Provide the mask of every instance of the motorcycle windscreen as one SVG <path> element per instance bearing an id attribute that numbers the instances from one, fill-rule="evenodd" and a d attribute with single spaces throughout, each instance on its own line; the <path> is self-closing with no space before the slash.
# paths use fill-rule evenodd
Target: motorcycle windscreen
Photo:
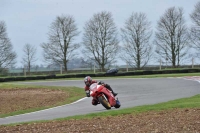
<path id="1" fill-rule="evenodd" d="M 90 87 L 91 92 L 92 91 L 96 89 L 97 87 L 97 83 L 93 83 Z"/>

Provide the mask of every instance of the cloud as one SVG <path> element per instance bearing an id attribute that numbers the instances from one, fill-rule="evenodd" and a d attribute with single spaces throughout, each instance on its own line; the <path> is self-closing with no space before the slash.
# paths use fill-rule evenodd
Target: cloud
<path id="1" fill-rule="evenodd" d="M 49 26 L 57 16 L 64 14 L 68 14 L 74 16 L 79 29 L 83 34 L 83 27 L 86 21 L 87 21 L 96 13 L 103 11 L 110 11 L 113 15 L 114 20 L 119 30 L 123 26 L 126 19 L 130 16 L 132 12 L 142 12 L 147 14 L 147 18 L 152 22 L 152 26 L 155 27 L 156 24 L 161 15 L 165 12 L 166 9 L 173 6 L 180 7 L 184 8 L 186 20 L 190 21 L 189 15 L 192 11 L 195 5 L 199 0 L 145 0 L 83 0 L 0 0 L 0 14 L 1 18 L 0 19 L 6 21 L 8 35 L 18 55 L 18 64 L 20 67 L 20 62 L 22 55 L 22 48 L 24 44 L 29 43 L 37 46 L 38 51 L 38 55 L 41 59 L 41 51 L 40 44 L 47 41 L 48 37 L 47 34 L 49 30 Z M 77 40 L 79 43 L 81 39 L 81 34 Z M 38 63 L 42 63 L 42 61 L 38 61 Z"/>

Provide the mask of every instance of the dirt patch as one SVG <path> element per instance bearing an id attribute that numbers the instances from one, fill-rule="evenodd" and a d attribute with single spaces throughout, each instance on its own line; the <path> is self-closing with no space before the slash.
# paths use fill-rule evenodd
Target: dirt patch
<path id="1" fill-rule="evenodd" d="M 13 127 L 4 126 L 0 126 L 0 133 L 28 133 L 32 132 L 37 133 L 62 133 L 66 132 L 71 133 L 76 133 L 91 132 L 98 133 L 96 132 L 108 133 L 112 132 L 119 133 L 147 132 L 154 133 L 170 132 L 172 133 L 176 132 L 193 133 L 200 133 L 200 109 L 196 108 L 197 109 L 175 109 L 166 111 L 162 111 L 158 112 L 153 111 L 136 115 L 130 115 L 132 114 L 126 115 L 117 116 L 102 118 L 100 117 L 91 119 L 83 120 L 73 120 L 59 121 L 55 121 L 43 123 L 37 123 L 21 125 L 11 126 Z"/>
<path id="2" fill-rule="evenodd" d="M 25 110 L 34 108 L 45 107 L 55 105 L 60 102 L 63 102 L 68 96 L 69 95 L 65 92 L 61 90 L 42 89 L 0 89 L 0 114 L 4 114 L 9 113 L 20 110 Z"/>

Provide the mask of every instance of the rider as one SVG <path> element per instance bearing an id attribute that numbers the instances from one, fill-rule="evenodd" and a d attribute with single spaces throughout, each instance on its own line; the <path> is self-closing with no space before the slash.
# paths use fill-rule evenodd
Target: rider
<path id="1" fill-rule="evenodd" d="M 84 78 L 84 82 L 86 86 L 85 85 L 86 96 L 89 97 L 90 97 L 90 93 L 88 92 L 90 85 L 94 83 L 99 83 L 97 84 L 102 85 L 112 92 L 113 95 L 116 96 L 118 94 L 114 92 L 110 86 L 111 85 L 105 84 L 105 83 L 101 81 L 97 82 L 96 80 L 91 80 L 93 79 L 89 76 L 87 76 Z M 93 98 L 92 103 L 93 105 L 97 105 L 98 103 L 98 101 L 94 99 Z"/>

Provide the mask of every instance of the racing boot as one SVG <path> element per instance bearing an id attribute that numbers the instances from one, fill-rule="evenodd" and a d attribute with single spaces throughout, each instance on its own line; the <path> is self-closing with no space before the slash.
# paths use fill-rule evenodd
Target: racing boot
<path id="1" fill-rule="evenodd" d="M 118 93 L 115 93 L 112 88 L 108 85 L 105 87 L 110 90 L 115 97 Z"/>
<path id="2" fill-rule="evenodd" d="M 112 91 L 112 93 L 115 97 L 118 93 L 116 93 Z"/>

